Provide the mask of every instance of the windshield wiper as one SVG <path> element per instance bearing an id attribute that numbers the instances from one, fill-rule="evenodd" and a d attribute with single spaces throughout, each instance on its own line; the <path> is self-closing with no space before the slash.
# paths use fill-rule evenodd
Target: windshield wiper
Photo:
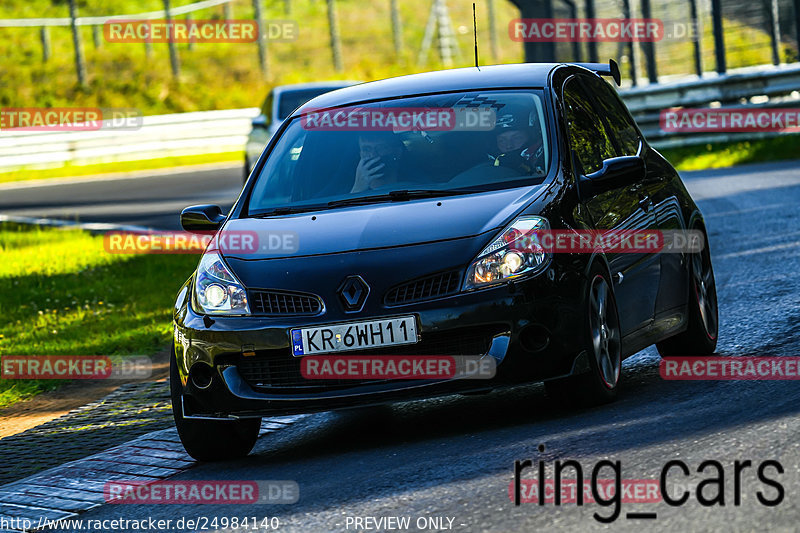
<path id="1" fill-rule="evenodd" d="M 382 202 L 407 201 L 414 199 L 439 197 L 473 193 L 482 191 L 476 190 L 450 190 L 428 189 L 417 189 L 413 190 L 397 190 L 384 194 L 360 197 L 350 198 L 328 202 L 328 207 L 334 207 L 369 204 Z"/>
<path id="2" fill-rule="evenodd" d="M 305 212 L 323 210 L 329 207 L 325 205 L 311 205 L 307 206 L 300 206 L 296 207 L 286 206 L 275 207 L 265 211 L 255 213 L 248 215 L 252 218 L 263 218 L 275 216 L 280 216 L 284 215 L 301 213 Z"/>

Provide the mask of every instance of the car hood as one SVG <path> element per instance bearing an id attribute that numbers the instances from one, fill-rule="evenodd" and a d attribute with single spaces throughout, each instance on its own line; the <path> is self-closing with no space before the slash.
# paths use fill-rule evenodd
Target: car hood
<path id="1" fill-rule="evenodd" d="M 542 189 L 542 185 L 538 185 L 482 193 L 418 200 L 371 204 L 310 213 L 257 219 L 252 218 L 228 220 L 220 235 L 224 244 L 226 236 L 251 235 L 257 239 L 258 249 L 243 247 L 236 249 L 235 240 L 229 240 L 231 247 L 223 247 L 224 256 L 246 260 L 270 259 L 338 253 L 417 244 L 473 236 L 498 228 L 535 198 Z"/>

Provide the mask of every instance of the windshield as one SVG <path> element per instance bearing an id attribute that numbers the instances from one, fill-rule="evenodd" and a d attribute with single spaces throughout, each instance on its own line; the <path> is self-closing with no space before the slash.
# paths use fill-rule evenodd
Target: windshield
<path id="1" fill-rule="evenodd" d="M 550 154 L 540 91 L 514 91 L 466 92 L 401 99 L 332 110 L 312 110 L 291 122 L 270 154 L 250 195 L 248 212 L 252 216 L 278 210 L 322 209 L 349 203 L 410 199 L 416 194 L 439 196 L 541 183 L 548 171 Z"/>

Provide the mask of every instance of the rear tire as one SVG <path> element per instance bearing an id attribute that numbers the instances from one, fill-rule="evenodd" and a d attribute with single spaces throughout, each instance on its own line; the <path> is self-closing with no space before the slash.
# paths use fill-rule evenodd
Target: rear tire
<path id="1" fill-rule="evenodd" d="M 587 286 L 585 319 L 582 328 L 590 370 L 585 373 L 545 382 L 547 395 L 556 400 L 572 406 L 590 407 L 611 402 L 616 398 L 621 375 L 621 337 L 618 312 L 616 302 L 610 281 L 603 269 L 595 264 L 591 269 Z"/>
<path id="2" fill-rule="evenodd" d="M 691 263 L 689 299 L 688 326 L 684 332 L 657 343 L 658 352 L 662 357 L 671 356 L 703 356 L 713 354 L 716 348 L 718 336 L 718 309 L 715 282 L 707 236 L 703 232 L 705 243 L 702 251 L 691 255 Z"/>
<path id="3" fill-rule="evenodd" d="M 173 414 L 180 439 L 187 453 L 198 461 L 217 461 L 237 459 L 247 456 L 254 446 L 259 434 L 261 422 L 260 418 L 225 421 L 187 419 L 183 417 L 181 402 L 182 387 L 177 368 L 176 358 L 173 350 L 170 363 L 170 386 Z"/>

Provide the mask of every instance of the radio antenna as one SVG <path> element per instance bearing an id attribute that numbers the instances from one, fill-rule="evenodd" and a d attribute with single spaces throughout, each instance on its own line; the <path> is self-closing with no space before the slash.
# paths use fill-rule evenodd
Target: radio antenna
<path id="1" fill-rule="evenodd" d="M 476 11 L 476 5 L 473 1 L 473 22 L 474 44 L 475 67 L 479 69 L 478 53 L 477 34 Z"/>

